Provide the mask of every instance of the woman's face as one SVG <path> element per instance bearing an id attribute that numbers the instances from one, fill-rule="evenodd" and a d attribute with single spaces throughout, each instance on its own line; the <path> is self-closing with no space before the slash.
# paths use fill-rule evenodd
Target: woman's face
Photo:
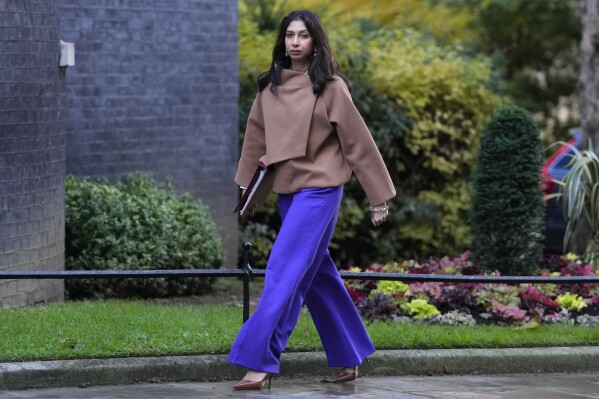
<path id="1" fill-rule="evenodd" d="M 314 50 L 314 42 L 303 21 L 299 20 L 294 20 L 288 25 L 285 37 L 285 48 L 290 58 L 295 62 L 303 63 L 305 62 L 309 62 Z"/>

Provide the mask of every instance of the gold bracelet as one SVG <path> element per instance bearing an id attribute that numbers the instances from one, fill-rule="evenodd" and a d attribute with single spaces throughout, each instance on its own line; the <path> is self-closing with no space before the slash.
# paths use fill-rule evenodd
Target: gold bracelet
<path id="1" fill-rule="evenodd" d="M 370 206 L 370 208 L 369 208 L 371 212 L 385 212 L 389 210 L 389 208 L 388 206 L 384 206 L 379 208 L 377 208 Z"/>

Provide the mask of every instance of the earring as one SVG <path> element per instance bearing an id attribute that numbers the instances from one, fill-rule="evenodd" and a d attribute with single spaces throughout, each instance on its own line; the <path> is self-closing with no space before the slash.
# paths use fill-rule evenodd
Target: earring
<path id="1" fill-rule="evenodd" d="M 285 51 L 285 52 L 285 56 L 287 59 L 288 55 L 287 51 Z"/>
<path id="2" fill-rule="evenodd" d="M 317 51 L 315 50 L 314 49 L 313 56 L 315 57 L 317 55 Z"/>

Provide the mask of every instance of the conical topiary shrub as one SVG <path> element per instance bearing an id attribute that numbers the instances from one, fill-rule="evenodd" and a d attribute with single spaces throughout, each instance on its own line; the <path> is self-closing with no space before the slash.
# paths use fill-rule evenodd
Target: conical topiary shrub
<path id="1" fill-rule="evenodd" d="M 484 129 L 472 182 L 471 224 L 473 239 L 472 255 L 474 263 L 482 269 L 488 271 L 498 270 L 502 275 L 529 275 L 537 269 L 542 249 L 542 224 L 545 211 L 540 183 L 543 158 L 538 128 L 528 112 L 517 107 L 509 106 L 498 109 Z"/>

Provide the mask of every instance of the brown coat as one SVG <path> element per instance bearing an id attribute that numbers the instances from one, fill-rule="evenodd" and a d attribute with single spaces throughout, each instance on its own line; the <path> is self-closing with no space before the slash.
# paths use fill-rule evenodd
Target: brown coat
<path id="1" fill-rule="evenodd" d="M 273 166 L 274 174 L 273 190 L 278 193 L 292 193 L 302 188 L 331 187 L 346 183 L 354 171 L 372 206 L 379 205 L 395 196 L 395 189 L 378 149 L 366 125 L 352 101 L 347 85 L 339 77 L 329 83 L 319 97 L 313 94 L 309 75 L 283 69 L 282 74 L 282 84 L 277 87 L 277 96 L 273 95 L 269 86 L 256 96 L 248 119 L 244 141 L 235 181 L 240 185 L 247 186 L 261 158 Z"/>

